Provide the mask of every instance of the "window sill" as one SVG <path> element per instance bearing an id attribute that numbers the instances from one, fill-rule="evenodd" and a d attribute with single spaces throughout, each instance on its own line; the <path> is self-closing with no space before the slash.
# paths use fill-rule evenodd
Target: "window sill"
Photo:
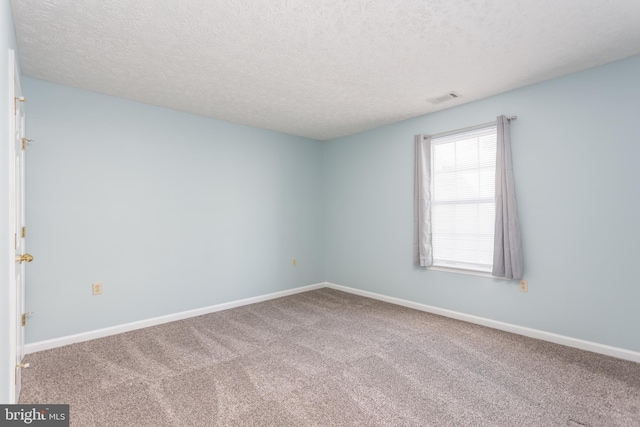
<path id="1" fill-rule="evenodd" d="M 426 267 L 427 270 L 445 272 L 474 276 L 476 276 L 501 280 L 509 281 L 511 279 L 505 279 L 507 278 L 493 276 L 492 273 L 473 270 L 460 269 L 456 268 L 437 266 Z"/>

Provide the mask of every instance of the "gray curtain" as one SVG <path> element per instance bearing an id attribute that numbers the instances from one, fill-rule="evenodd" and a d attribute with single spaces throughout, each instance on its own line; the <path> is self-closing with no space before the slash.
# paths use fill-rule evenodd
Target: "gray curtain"
<path id="1" fill-rule="evenodd" d="M 414 266 L 430 267 L 433 263 L 433 256 L 431 236 L 431 190 L 430 186 L 431 176 L 431 137 L 425 137 L 421 135 L 414 136 L 415 150 L 414 191 Z"/>
<path id="2" fill-rule="evenodd" d="M 517 211 L 509 130 L 509 121 L 505 115 L 497 117 L 497 156 L 496 160 L 495 203 L 496 214 L 495 219 L 494 251 L 492 275 L 509 279 L 521 279 L 523 275 L 523 260 L 520 227 Z"/>

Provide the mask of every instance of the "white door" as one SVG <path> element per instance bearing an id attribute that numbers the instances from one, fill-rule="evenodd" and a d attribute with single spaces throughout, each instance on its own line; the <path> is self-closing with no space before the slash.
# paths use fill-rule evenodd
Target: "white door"
<path id="1" fill-rule="evenodd" d="M 13 160 L 10 165 L 10 198 L 9 209 L 11 230 L 14 234 L 14 256 L 15 262 L 12 274 L 14 281 L 12 285 L 12 300 L 16 302 L 12 307 L 12 336 L 12 344 L 13 361 L 15 365 L 15 395 L 12 400 L 17 403 L 20 394 L 22 362 L 24 355 L 24 329 L 26 317 L 24 304 L 26 264 L 33 259 L 26 251 L 25 200 L 25 154 L 26 150 L 24 100 L 22 96 L 19 77 L 15 62 L 15 51 L 9 51 L 9 59 L 10 95 L 12 95 L 13 107 L 9 113 L 13 113 L 9 123 L 9 129 L 11 134 L 9 154 Z"/>

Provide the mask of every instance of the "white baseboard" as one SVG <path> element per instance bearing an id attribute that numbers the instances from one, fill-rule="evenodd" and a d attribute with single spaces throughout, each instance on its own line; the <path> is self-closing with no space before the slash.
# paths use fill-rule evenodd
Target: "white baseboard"
<path id="1" fill-rule="evenodd" d="M 309 291 L 326 287 L 403 306 L 500 330 L 580 349 L 640 363 L 640 352 L 610 346 L 525 327 L 476 316 L 397 298 L 326 282 L 324 282 L 278 292 L 177 313 L 68 336 L 32 343 L 25 345 L 25 353 L 27 354 L 135 330 L 224 310 Z"/>
<path id="2" fill-rule="evenodd" d="M 193 317 L 269 300 L 326 287 L 327 283 L 319 283 L 310 285 L 263 295 L 191 310 L 134 322 L 62 337 L 31 343 L 25 345 L 25 354 L 33 353 L 45 350 L 113 335 Z"/>
<path id="3" fill-rule="evenodd" d="M 472 323 L 525 336 L 576 348 L 610 356 L 639 363 L 640 363 L 640 352 L 619 348 L 566 336 L 498 321 L 454 311 L 431 306 L 411 301 L 348 287 L 327 282 L 326 287 L 403 306 Z"/>

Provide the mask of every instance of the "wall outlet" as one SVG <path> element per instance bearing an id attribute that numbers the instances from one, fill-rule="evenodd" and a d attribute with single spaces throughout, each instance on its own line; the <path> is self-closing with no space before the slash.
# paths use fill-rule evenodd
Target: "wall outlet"
<path id="1" fill-rule="evenodd" d="M 102 293 L 102 284 L 101 282 L 97 282 L 92 284 L 92 291 L 93 295 L 101 295 Z"/>
<path id="2" fill-rule="evenodd" d="M 291 263 L 292 267 L 295 267 L 297 264 L 297 260 L 294 258 L 292 258 Z"/>
<path id="3" fill-rule="evenodd" d="M 520 293 L 521 292 L 528 292 L 528 281 L 526 280 L 521 280 L 519 286 Z"/>

